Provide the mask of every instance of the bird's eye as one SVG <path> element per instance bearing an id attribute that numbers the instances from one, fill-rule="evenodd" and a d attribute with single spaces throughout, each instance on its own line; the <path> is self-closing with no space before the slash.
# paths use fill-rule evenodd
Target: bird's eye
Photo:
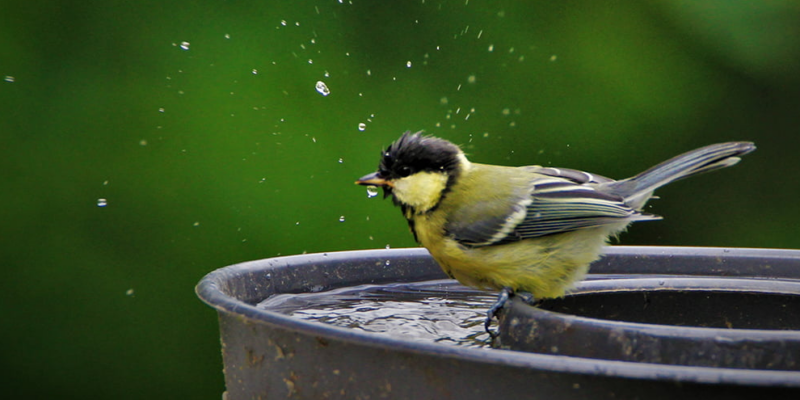
<path id="1" fill-rule="evenodd" d="M 400 177 L 406 177 L 412 174 L 412 169 L 408 166 L 402 166 L 397 171 Z"/>

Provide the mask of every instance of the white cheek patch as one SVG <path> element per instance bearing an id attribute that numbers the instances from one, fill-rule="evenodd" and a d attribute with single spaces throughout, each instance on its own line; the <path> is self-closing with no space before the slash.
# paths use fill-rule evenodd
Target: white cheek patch
<path id="1" fill-rule="evenodd" d="M 399 201 L 412 207 L 421 212 L 426 211 L 436 206 L 447 183 L 448 177 L 445 173 L 425 172 L 420 172 L 394 181 L 393 193 Z"/>

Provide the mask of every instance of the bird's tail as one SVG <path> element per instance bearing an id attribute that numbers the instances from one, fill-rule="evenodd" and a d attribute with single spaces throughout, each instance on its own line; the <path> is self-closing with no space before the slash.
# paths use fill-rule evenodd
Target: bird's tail
<path id="1" fill-rule="evenodd" d="M 752 142 L 728 142 L 711 145 L 694 150 L 672 158 L 628 179 L 606 183 L 603 191 L 623 197 L 627 203 L 635 208 L 641 208 L 655 189 L 675 181 L 703 173 L 727 167 L 734 165 L 740 161 L 739 157 L 757 149 Z"/>

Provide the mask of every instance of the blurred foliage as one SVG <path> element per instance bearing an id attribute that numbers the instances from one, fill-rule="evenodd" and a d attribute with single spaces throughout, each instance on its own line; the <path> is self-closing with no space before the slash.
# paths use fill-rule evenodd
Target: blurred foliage
<path id="1" fill-rule="evenodd" d="M 620 241 L 629 244 L 800 248 L 797 232 L 800 162 L 796 154 L 800 109 L 800 8 L 794 1 L 589 1 L 525 2 L 479 0 L 386 2 L 352 0 L 199 2 L 28 2 L 7 0 L 0 18 L 0 103 L 3 269 L 1 305 L 5 392 L 15 398 L 218 398 L 224 389 L 214 312 L 196 299 L 192 287 L 206 272 L 241 261 L 299 253 L 415 245 L 399 213 L 389 202 L 369 198 L 353 179 L 376 169 L 380 150 L 405 130 L 424 130 L 462 144 L 474 161 L 512 165 L 539 164 L 579 168 L 618 178 L 629 176 L 678 153 L 717 141 L 754 140 L 760 148 L 737 167 L 666 187 L 649 210 L 665 216 L 665 221 L 637 224 Z M 327 97 L 314 90 L 319 80 L 331 89 Z"/>

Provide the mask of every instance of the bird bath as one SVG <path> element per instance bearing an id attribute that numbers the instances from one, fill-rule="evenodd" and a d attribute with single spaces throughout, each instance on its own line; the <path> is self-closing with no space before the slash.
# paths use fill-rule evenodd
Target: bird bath
<path id="1" fill-rule="evenodd" d="M 256 303 L 276 294 L 315 292 L 360 285 L 437 280 L 447 278 L 424 249 L 367 250 L 281 257 L 237 264 L 209 273 L 197 286 L 198 297 L 218 311 L 228 399 L 273 398 L 319 399 L 334 398 L 482 399 L 500 393 L 506 396 L 540 396 L 547 399 L 644 398 L 652 399 L 726 397 L 800 395 L 800 289 L 800 251 L 784 250 L 610 246 L 602 259 L 592 265 L 590 279 L 580 284 L 572 296 L 544 303 L 539 310 L 513 300 L 501 311 L 499 349 L 479 349 L 391 338 L 300 319 L 256 307 Z M 695 334 L 710 342 L 697 345 Z"/>

